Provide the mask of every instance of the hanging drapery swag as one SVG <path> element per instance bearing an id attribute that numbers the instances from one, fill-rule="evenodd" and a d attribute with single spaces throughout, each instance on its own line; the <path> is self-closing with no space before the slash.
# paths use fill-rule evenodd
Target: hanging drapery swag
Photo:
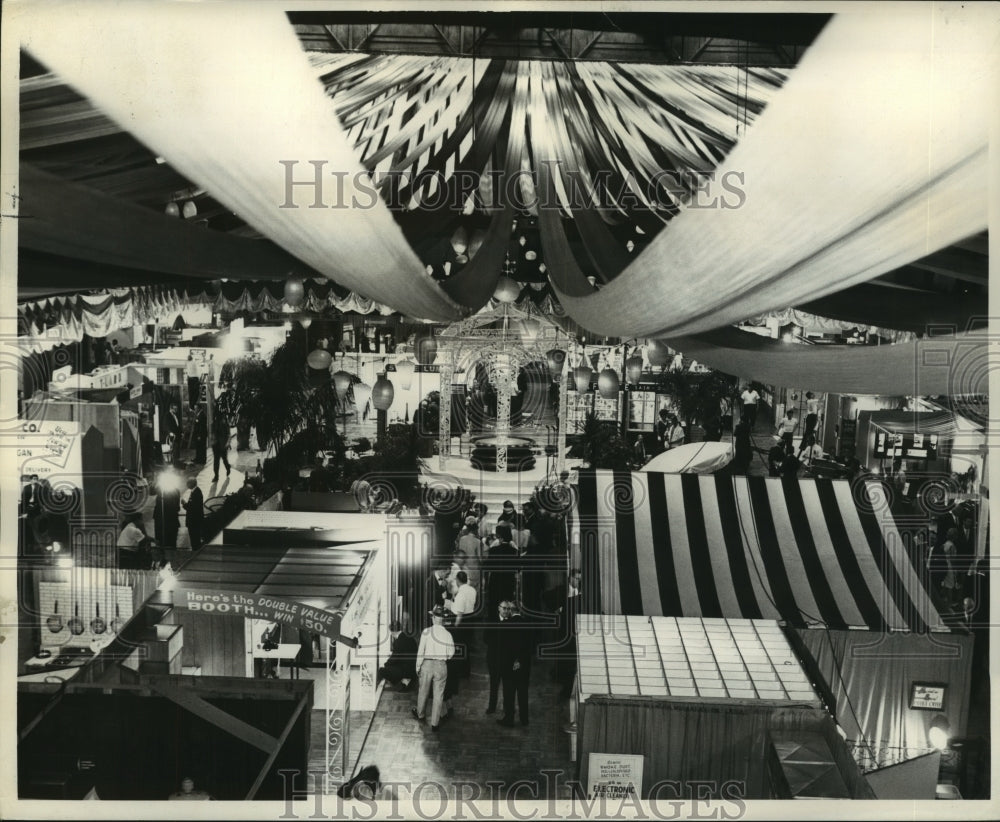
<path id="1" fill-rule="evenodd" d="M 793 72 L 762 68 L 488 61 L 473 73 L 469 59 L 408 56 L 306 56 L 282 10 L 258 3 L 239 10 L 158 4 L 157 26 L 145 26 L 150 11 L 84 1 L 85 26 L 79 25 L 80 5 L 55 2 L 25 11 L 22 44 L 110 117 L 277 245 L 357 294 L 418 318 L 449 320 L 485 304 L 491 297 L 515 206 L 537 215 L 543 256 L 569 317 L 600 336 L 672 338 L 700 333 L 858 285 L 985 228 L 986 156 L 990 29 L 975 16 L 912 9 L 885 21 L 860 15 L 836 15 Z M 454 237 L 448 278 L 437 284 L 428 272 L 429 237 Z M 683 173 L 709 171 L 735 188 L 700 209 L 701 187 Z M 480 242 L 460 220 L 467 207 L 493 219 Z M 621 216 L 637 233 L 625 245 L 610 229 L 604 209 Z M 518 187 L 470 180 L 492 169 L 509 178 L 527 170 Z M 247 48 L 270 55 L 267 62 L 246 64 Z M 180 231 L 184 222 L 151 212 L 150 216 Z M 62 236 L 64 253 L 86 238 Z M 339 186 L 324 186 L 331 170 L 344 177 Z M 146 34 L 140 43 L 128 34 L 140 25 Z M 887 62 L 885 44 L 902 43 Z M 213 35 L 216 27 L 231 33 L 223 42 Z M 662 171 L 682 172 L 664 185 Z M 733 80 L 741 96 L 733 107 Z"/>
<path id="2" fill-rule="evenodd" d="M 988 73 L 980 67 L 989 60 L 991 30 L 972 15 L 962 20 L 915 8 L 901 16 L 877 20 L 861 15 L 838 15 L 830 22 L 783 88 L 716 172 L 738 174 L 745 184 L 745 198 L 739 208 L 688 208 L 678 215 L 622 274 L 597 293 L 578 284 L 560 283 L 556 289 L 568 314 L 590 330 L 603 335 L 676 337 L 736 323 L 747 317 L 820 297 L 871 279 L 986 228 L 986 199 L 988 118 L 993 108 Z M 887 44 L 897 44 L 891 62 L 885 59 Z"/>
<path id="3" fill-rule="evenodd" d="M 25 10 L 22 45 L 187 178 L 196 181 L 265 236 L 319 272 L 352 289 L 424 319 L 451 320 L 463 312 L 427 275 L 384 204 L 373 197 L 362 167 L 304 54 L 282 8 L 268 4 L 243 4 L 236 15 L 230 5 L 193 7 L 162 3 L 112 9 L 102 2 L 56 3 Z M 344 174 L 341 208 L 308 208 L 331 168 Z M 247 53 L 267 55 L 267 60 L 245 60 Z M 224 29 L 231 35 L 220 41 L 216 33 Z M 133 36 L 137 29 L 146 32 L 140 40 Z M 156 26 L 147 25 L 155 11 Z"/>

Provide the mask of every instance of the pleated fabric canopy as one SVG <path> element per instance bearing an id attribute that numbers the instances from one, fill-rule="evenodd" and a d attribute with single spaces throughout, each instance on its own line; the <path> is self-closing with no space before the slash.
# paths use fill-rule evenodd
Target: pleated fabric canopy
<path id="1" fill-rule="evenodd" d="M 777 619 L 797 627 L 865 628 L 875 631 L 912 630 L 948 630 L 928 595 L 927 583 L 912 565 L 880 483 L 870 481 L 854 488 L 846 481 L 807 479 L 788 481 L 760 477 L 597 471 L 581 471 L 578 504 L 571 516 L 572 544 L 584 576 L 585 593 L 599 598 L 602 613 L 657 616 Z"/>
<path id="2" fill-rule="evenodd" d="M 429 277 L 385 206 L 373 197 L 362 168 L 279 3 L 210 4 L 158 3 L 53 2 L 16 9 L 24 47 L 190 180 L 196 181 L 262 234 L 321 273 L 349 288 L 423 319 L 452 320 L 463 312 Z M 328 182 L 327 207 L 313 208 L 315 197 L 298 195 L 290 204 L 285 168 L 295 171 L 291 181 Z M 340 173 L 340 208 L 328 207 L 338 182 L 329 172 Z"/>
<path id="3" fill-rule="evenodd" d="M 596 294 L 583 277 L 556 284 L 567 313 L 590 330 L 611 336 L 675 337 L 714 329 L 777 308 L 815 299 L 871 279 L 984 229 L 987 224 L 988 134 L 995 93 L 992 83 L 996 28 L 975 13 L 966 18 L 911 6 L 899 15 L 838 15 L 828 24 L 784 86 L 716 172 L 743 175 L 746 198 L 740 208 L 685 209 L 622 274 Z"/>
<path id="4" fill-rule="evenodd" d="M 910 396 L 976 394 L 988 394 L 989 372 L 989 337 L 985 330 L 955 333 L 947 329 L 941 334 L 889 345 L 865 346 L 791 344 L 728 327 L 700 334 L 671 338 L 670 345 L 690 357 L 719 370 L 772 385 L 792 386 L 830 392 Z"/>
<path id="5" fill-rule="evenodd" d="M 534 207 L 548 272 L 568 315 L 589 331 L 607 336 L 667 338 L 676 349 L 729 371 L 739 370 L 692 351 L 718 343 L 693 336 L 777 309 L 815 301 L 880 275 L 985 229 L 992 30 L 977 13 L 947 14 L 938 7 L 910 8 L 893 15 L 836 15 L 794 70 L 484 60 L 464 69 L 451 58 L 350 55 L 307 59 L 280 4 L 85 3 L 43 3 L 11 9 L 26 48 L 110 117 L 263 235 L 338 284 L 410 316 L 448 322 L 487 303 L 509 245 L 511 217 L 521 207 Z M 465 203 L 487 222 L 467 261 L 440 284 L 427 273 L 426 255 L 440 255 Z M 664 171 L 676 182 L 694 169 L 737 184 L 736 198 L 701 209 L 694 185 L 660 185 Z M 866 393 L 866 368 L 854 368 L 842 389 Z M 870 366 L 881 373 L 913 352 L 907 349 Z M 826 368 L 815 349 L 808 367 L 818 377 Z M 519 185 L 493 185 L 491 171 Z M 772 382 L 810 384 L 787 375 Z M 605 283 L 595 294 L 588 278 Z"/>

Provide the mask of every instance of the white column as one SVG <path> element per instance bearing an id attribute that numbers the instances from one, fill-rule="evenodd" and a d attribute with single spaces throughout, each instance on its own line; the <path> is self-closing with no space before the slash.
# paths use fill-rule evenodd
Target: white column
<path id="1" fill-rule="evenodd" d="M 439 469 L 444 470 L 447 465 L 447 460 L 450 454 L 451 434 L 451 415 L 453 364 L 449 361 L 445 361 L 440 364 L 440 389 L 439 436 Z"/>
<path id="2" fill-rule="evenodd" d="M 557 472 L 561 474 L 565 470 L 566 458 L 567 417 L 568 385 L 571 358 L 568 349 L 560 376 L 559 405 L 557 424 L 557 444 L 556 467 Z"/>
<path id="3" fill-rule="evenodd" d="M 509 362 L 498 369 L 496 390 L 497 394 L 497 418 L 495 431 L 498 442 L 496 449 L 496 472 L 504 474 L 507 470 L 507 445 L 503 444 L 510 434 L 511 394 L 512 383 L 511 365 Z"/>

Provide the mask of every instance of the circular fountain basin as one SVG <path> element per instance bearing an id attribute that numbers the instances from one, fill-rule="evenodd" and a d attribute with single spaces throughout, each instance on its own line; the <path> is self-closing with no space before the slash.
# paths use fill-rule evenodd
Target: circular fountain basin
<path id="1" fill-rule="evenodd" d="M 515 472 L 531 470 L 535 464 L 534 451 L 535 441 L 529 438 L 510 435 L 501 438 L 494 435 L 487 435 L 473 439 L 470 461 L 473 467 L 483 471 L 495 472 L 497 463 L 497 452 L 500 447 L 506 447 L 507 453 L 507 472 Z"/>

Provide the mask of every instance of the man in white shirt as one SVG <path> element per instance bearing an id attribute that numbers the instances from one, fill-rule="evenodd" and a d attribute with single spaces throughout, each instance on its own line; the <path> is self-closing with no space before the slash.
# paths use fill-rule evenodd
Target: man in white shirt
<path id="1" fill-rule="evenodd" d="M 421 635 L 416 660 L 416 669 L 419 679 L 419 686 L 416 707 L 412 709 L 412 715 L 420 721 L 425 720 L 425 707 L 428 695 L 433 691 L 431 714 L 431 731 L 437 731 L 441 720 L 445 686 L 447 681 L 447 661 L 455 654 L 455 646 L 451 635 L 444 626 L 446 611 L 442 606 L 436 606 L 430 613 L 432 617 L 432 626 L 423 630 Z"/>
<path id="2" fill-rule="evenodd" d="M 147 551 L 150 541 L 147 535 L 138 525 L 134 519 L 130 519 L 123 528 L 118 537 L 117 542 L 119 565 L 123 568 L 132 569 L 149 568 L 149 555 Z"/>
<path id="3" fill-rule="evenodd" d="M 477 596 L 477 591 L 472 585 L 468 584 L 468 576 L 466 571 L 460 569 L 456 574 L 456 579 L 458 586 L 453 598 L 445 602 L 445 608 L 455 614 L 455 621 L 451 632 L 459 648 L 458 668 L 461 678 L 467 678 L 471 672 L 470 655 L 472 633 L 471 620 L 476 608 Z"/>
<path id="4" fill-rule="evenodd" d="M 747 423 L 752 434 L 756 419 L 757 407 L 760 396 L 758 392 L 748 384 L 744 389 L 741 395 L 742 407 L 742 415 L 741 419 Z"/>
<path id="5" fill-rule="evenodd" d="M 787 411 L 785 417 L 780 420 L 776 432 L 778 436 L 784 443 L 786 452 L 790 453 L 793 449 L 793 439 L 798 427 L 798 420 L 795 415 L 794 409 Z"/>
<path id="6" fill-rule="evenodd" d="M 803 443 L 798 455 L 798 459 L 805 465 L 811 465 L 815 459 L 821 459 L 824 455 L 823 448 L 816 442 L 814 437 L 811 434 Z"/>

